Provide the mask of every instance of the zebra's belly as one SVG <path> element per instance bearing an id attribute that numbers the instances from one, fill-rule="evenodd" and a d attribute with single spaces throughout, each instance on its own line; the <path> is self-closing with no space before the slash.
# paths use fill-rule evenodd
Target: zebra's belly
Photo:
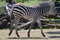
<path id="1" fill-rule="evenodd" d="M 36 18 L 40 18 L 40 16 L 38 15 L 23 15 L 24 18 L 30 19 L 33 18 L 31 19 Z"/>
<path id="2" fill-rule="evenodd" d="M 29 18 L 27 19 L 32 18 L 35 16 L 29 15 L 23 15 L 24 18 Z"/>

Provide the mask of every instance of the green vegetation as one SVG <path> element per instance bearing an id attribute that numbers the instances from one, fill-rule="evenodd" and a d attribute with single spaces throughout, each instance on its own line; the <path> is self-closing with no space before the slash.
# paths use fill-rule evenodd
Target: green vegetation
<path id="1" fill-rule="evenodd" d="M 22 2 L 23 3 L 28 1 L 30 0 L 16 0 L 16 2 Z"/>
<path id="2" fill-rule="evenodd" d="M 23 3 L 30 6 L 33 5 L 35 5 L 43 1 L 44 0 L 29 0 L 31 1 L 27 0 L 16 0 L 17 3 L 20 3 L 18 2 Z M 0 7 L 5 4 L 5 1 L 1 2 L 0 3 Z"/>
<path id="3" fill-rule="evenodd" d="M 0 7 L 2 7 L 5 3 L 5 1 L 1 2 L 0 3 Z"/>
<path id="4" fill-rule="evenodd" d="M 4 12 L 2 10 L 2 6 L 3 6 L 7 3 L 4 1 L 2 2 L 0 2 L 0 13 Z"/>
<path id="5" fill-rule="evenodd" d="M 43 1 L 41 0 L 34 0 L 25 2 L 23 3 L 30 6 L 33 6 L 38 4 Z"/>

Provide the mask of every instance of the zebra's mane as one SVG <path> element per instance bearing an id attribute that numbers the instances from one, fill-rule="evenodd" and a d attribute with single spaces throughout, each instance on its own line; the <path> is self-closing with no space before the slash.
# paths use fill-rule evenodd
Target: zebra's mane
<path id="1" fill-rule="evenodd" d="M 54 6 L 54 2 L 50 0 L 42 2 L 40 2 L 36 7 L 42 6 L 43 5 L 48 5 L 46 4 L 53 6 Z"/>

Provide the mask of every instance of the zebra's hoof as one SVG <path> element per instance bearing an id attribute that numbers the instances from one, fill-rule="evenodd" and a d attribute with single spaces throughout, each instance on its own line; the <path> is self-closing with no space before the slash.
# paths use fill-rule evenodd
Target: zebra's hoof
<path id="1" fill-rule="evenodd" d="M 20 37 L 18 33 L 17 36 L 18 37 Z"/>
<path id="2" fill-rule="evenodd" d="M 12 35 L 10 34 L 9 32 L 8 36 Z"/>
<path id="3" fill-rule="evenodd" d="M 8 35 L 9 37 L 12 33 L 12 29 Z"/>
<path id="4" fill-rule="evenodd" d="M 45 37 L 45 35 L 46 34 L 42 33 L 43 37 Z"/>
<path id="5" fill-rule="evenodd" d="M 45 35 L 42 36 L 45 37 Z"/>
<path id="6" fill-rule="evenodd" d="M 27 37 L 30 38 L 30 36 Z"/>
<path id="7" fill-rule="evenodd" d="M 30 35 L 28 33 L 28 38 L 30 38 Z"/>
<path id="8" fill-rule="evenodd" d="M 16 37 L 21 37 L 19 35 Z"/>
<path id="9" fill-rule="evenodd" d="M 8 36 L 10 36 L 9 33 Z"/>

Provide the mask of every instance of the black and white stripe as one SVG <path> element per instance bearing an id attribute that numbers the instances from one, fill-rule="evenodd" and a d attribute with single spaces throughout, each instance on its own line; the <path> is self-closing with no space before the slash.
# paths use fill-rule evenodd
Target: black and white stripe
<path id="1" fill-rule="evenodd" d="M 42 15 L 43 17 L 43 15 L 48 13 L 51 12 L 49 11 L 54 12 L 54 5 L 52 1 L 50 0 L 51 1 L 47 1 L 42 3 L 37 6 L 33 7 L 25 6 L 27 5 L 17 4 L 13 5 L 12 9 L 11 13 L 12 11 L 11 16 L 13 14 L 15 18 L 15 20 L 14 18 L 15 22 L 16 26 L 17 26 L 18 23 L 21 15 L 25 17 L 32 18 L 33 18 L 33 23 L 38 19 L 39 19 L 38 24 L 41 30 L 42 35 L 45 36 L 42 30 L 41 24 L 40 21 L 41 23 L 40 19 Z M 28 32 L 28 37 L 30 37 L 30 35 L 29 35 L 32 25 L 32 23 Z M 16 29 L 16 33 L 19 38 L 19 36 L 17 30 L 18 29 Z M 11 30 L 9 34 L 10 35 L 12 30 Z M 14 27 L 16 28 L 18 28 L 16 27 Z"/>
<path id="2" fill-rule="evenodd" d="M 13 11 L 13 15 L 18 15 L 16 14 L 20 15 L 18 14 L 22 15 L 31 16 L 29 17 L 33 16 L 31 17 L 35 16 L 33 17 L 37 16 L 37 18 L 41 16 L 42 16 L 50 11 L 51 7 L 52 6 L 47 3 L 42 3 L 44 4 L 41 4 L 37 7 L 30 7 L 23 5 L 14 5 Z"/>

